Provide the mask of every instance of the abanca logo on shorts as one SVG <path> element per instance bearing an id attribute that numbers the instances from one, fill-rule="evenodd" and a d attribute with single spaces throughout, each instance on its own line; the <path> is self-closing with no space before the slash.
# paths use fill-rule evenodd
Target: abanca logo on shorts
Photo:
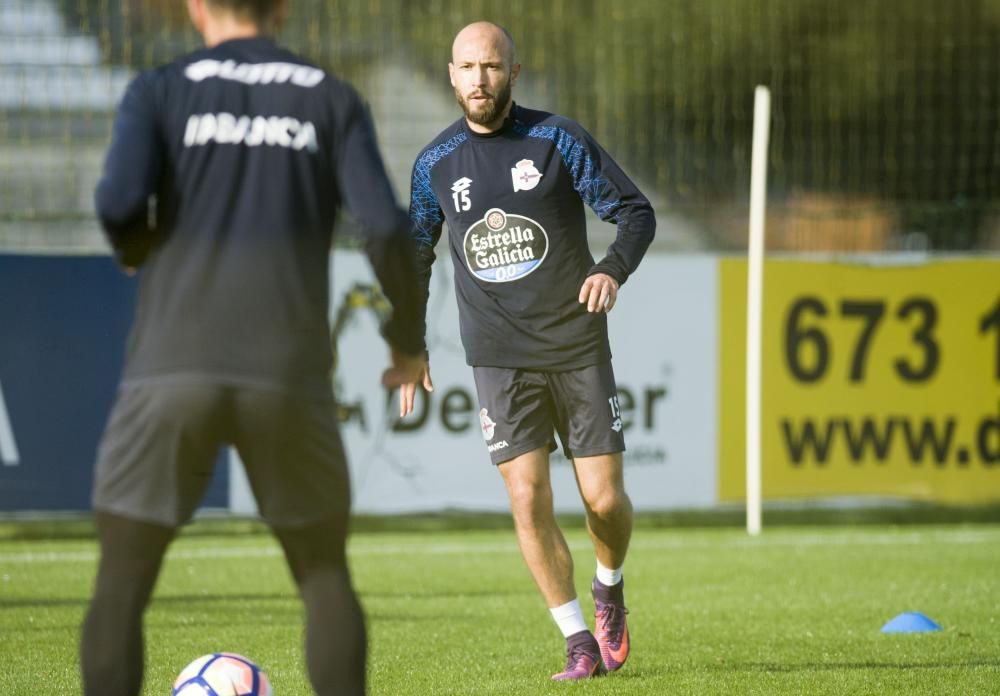
<path id="1" fill-rule="evenodd" d="M 546 232 L 535 220 L 519 215 L 506 213 L 497 207 L 487 211 L 482 219 L 470 226 L 465 235 L 463 245 L 468 268 L 475 277 L 488 282 L 508 282 L 522 278 L 532 272 L 543 262 L 548 250 L 548 240 Z"/>

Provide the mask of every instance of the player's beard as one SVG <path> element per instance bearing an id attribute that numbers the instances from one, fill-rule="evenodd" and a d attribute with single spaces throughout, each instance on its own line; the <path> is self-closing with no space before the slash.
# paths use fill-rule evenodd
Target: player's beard
<path id="1" fill-rule="evenodd" d="M 455 88 L 455 98 L 462 108 L 466 118 L 472 123 L 487 126 L 497 120 L 510 101 L 511 97 L 511 80 L 509 77 L 507 83 L 503 85 L 497 93 L 493 94 L 485 90 L 479 90 L 474 94 L 485 95 L 489 98 L 483 102 L 479 111 L 473 111 L 467 98 L 462 95 L 458 88 Z"/>

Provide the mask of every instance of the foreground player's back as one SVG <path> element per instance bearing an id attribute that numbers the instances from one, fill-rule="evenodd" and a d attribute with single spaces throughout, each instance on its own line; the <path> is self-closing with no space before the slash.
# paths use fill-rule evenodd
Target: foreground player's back
<path id="1" fill-rule="evenodd" d="M 303 389 L 322 383 L 330 365 L 327 322 L 329 252 L 333 225 L 342 191 L 337 180 L 353 176 L 362 181 L 385 181 L 380 159 L 366 156 L 375 137 L 358 96 L 350 87 L 261 37 L 230 40 L 138 77 L 123 100 L 121 123 L 130 112 L 153 127 L 150 159 L 162 158 L 157 195 L 157 224 L 160 240 L 147 259 L 126 371 L 126 379 L 179 375 L 236 383 L 266 383 Z M 372 199 L 367 223 L 378 230 L 398 226 L 400 213 L 387 184 L 368 193 Z M 129 194 L 102 184 L 97 196 L 102 218 L 112 216 L 115 205 L 125 205 Z M 113 145 L 108 166 L 113 171 L 116 149 Z M 361 140 L 359 157 L 349 156 Z M 129 164 L 134 164 L 136 151 L 129 151 Z"/>

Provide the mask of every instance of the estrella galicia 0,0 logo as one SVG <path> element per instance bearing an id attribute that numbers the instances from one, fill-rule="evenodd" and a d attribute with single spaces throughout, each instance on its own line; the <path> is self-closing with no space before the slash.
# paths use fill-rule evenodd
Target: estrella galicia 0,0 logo
<path id="1" fill-rule="evenodd" d="M 464 251 L 468 268 L 472 274 L 481 280 L 489 282 L 509 282 L 523 277 L 531 273 L 543 262 L 548 250 L 548 238 L 546 232 L 535 220 L 519 215 L 506 213 L 497 207 L 487 211 L 482 219 L 471 225 L 464 236 Z"/>

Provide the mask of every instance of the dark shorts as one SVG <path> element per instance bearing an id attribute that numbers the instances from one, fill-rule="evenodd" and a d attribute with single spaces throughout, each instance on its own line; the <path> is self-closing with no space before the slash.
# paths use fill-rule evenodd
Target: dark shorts
<path id="1" fill-rule="evenodd" d="M 347 514 L 350 498 L 348 471 L 336 420 L 333 397 L 306 396 L 274 390 L 204 384 L 148 383 L 120 388 L 98 452 L 92 500 L 94 509 L 175 528 L 189 521 L 208 488 L 220 447 L 231 444 L 238 450 L 262 517 L 274 527 L 296 527 Z"/>
<path id="2" fill-rule="evenodd" d="M 565 455 L 570 458 L 584 457 L 625 451 L 621 419 L 612 365 L 608 362 L 573 370 L 556 372 L 488 367 L 473 367 L 480 405 L 480 423 L 491 460 L 495 465 L 542 447 L 556 450 L 554 434 L 558 433 Z"/>

